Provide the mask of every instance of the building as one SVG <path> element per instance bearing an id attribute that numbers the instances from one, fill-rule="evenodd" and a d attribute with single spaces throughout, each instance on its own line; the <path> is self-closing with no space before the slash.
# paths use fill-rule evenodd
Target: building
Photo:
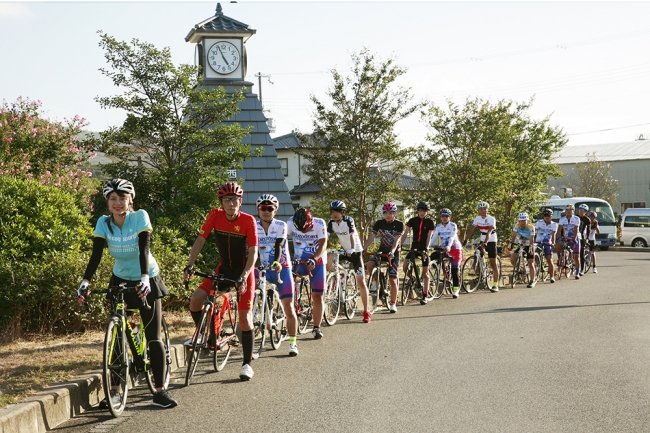
<path id="1" fill-rule="evenodd" d="M 565 192 L 576 164 L 587 162 L 587 155 L 594 153 L 598 160 L 611 163 L 611 176 L 618 181 L 621 186 L 618 197 L 619 203 L 610 203 L 614 211 L 620 214 L 627 208 L 636 207 L 650 207 L 650 140 L 641 139 L 636 141 L 619 143 L 613 143 L 584 146 L 570 146 L 563 148 L 555 161 L 559 166 L 565 177 L 551 179 L 548 183 L 549 187 L 554 187 L 560 193 Z M 576 194 L 583 195 L 580 191 L 575 191 Z"/>

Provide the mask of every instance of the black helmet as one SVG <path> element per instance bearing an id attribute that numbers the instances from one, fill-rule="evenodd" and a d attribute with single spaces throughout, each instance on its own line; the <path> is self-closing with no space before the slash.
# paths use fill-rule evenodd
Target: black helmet
<path id="1" fill-rule="evenodd" d="M 342 213 L 346 211 L 346 204 L 342 201 L 339 200 L 335 200 L 330 203 L 329 210 L 334 210 Z"/>
<path id="2" fill-rule="evenodd" d="M 553 213 L 552 209 L 547 208 L 543 210 L 542 215 L 545 216 L 552 216 L 553 214 Z"/>
<path id="3" fill-rule="evenodd" d="M 424 201 L 421 201 L 417 203 L 416 208 L 418 210 L 422 209 L 427 211 L 430 210 L 430 207 L 428 203 Z"/>
<path id="4" fill-rule="evenodd" d="M 311 229 L 313 223 L 313 219 L 312 215 L 310 211 L 306 209 L 301 207 L 294 213 L 293 220 L 294 227 L 298 230 L 302 232 L 306 232 Z"/>

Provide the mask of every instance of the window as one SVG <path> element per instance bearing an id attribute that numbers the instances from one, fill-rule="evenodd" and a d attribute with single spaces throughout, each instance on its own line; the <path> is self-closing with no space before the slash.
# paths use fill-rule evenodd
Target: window
<path id="1" fill-rule="evenodd" d="M 288 158 L 279 158 L 279 159 L 281 170 L 284 176 L 287 177 L 288 175 Z"/>
<path id="2" fill-rule="evenodd" d="M 621 203 L 621 213 L 624 213 L 626 209 L 631 208 L 645 208 L 647 203 L 643 202 L 633 202 L 631 203 Z"/>
<path id="3" fill-rule="evenodd" d="M 650 216 L 628 216 L 627 218 L 626 216 L 624 223 L 624 227 L 650 227 Z"/>

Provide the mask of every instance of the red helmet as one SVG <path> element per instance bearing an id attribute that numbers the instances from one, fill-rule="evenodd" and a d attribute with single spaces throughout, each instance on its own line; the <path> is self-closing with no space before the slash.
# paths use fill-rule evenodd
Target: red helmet
<path id="1" fill-rule="evenodd" d="M 384 204 L 382 208 L 383 213 L 390 212 L 397 212 L 397 207 L 394 203 L 390 202 L 388 202 Z"/>
<path id="2" fill-rule="evenodd" d="M 242 188 L 235 182 L 228 182 L 221 185 L 218 190 L 217 193 L 219 200 L 225 196 L 230 195 L 234 195 L 241 198 L 244 192 Z"/>

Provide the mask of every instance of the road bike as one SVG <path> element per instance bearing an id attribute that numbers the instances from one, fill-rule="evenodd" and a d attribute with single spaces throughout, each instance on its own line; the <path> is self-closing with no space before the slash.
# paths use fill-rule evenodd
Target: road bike
<path id="1" fill-rule="evenodd" d="M 451 272 L 451 259 L 447 253 L 446 248 L 437 246 L 432 249 L 437 252 L 436 257 L 430 264 L 433 269 L 433 277 L 430 283 L 434 285 L 433 292 L 433 299 L 439 299 L 444 295 L 453 296 L 453 282 Z M 462 281 L 458 283 L 462 286 Z"/>
<path id="2" fill-rule="evenodd" d="M 585 275 L 592 268 L 593 264 L 593 254 L 595 254 L 598 248 L 598 245 L 590 246 L 588 239 L 585 244 L 584 253 L 584 267 L 583 271 Z"/>
<path id="3" fill-rule="evenodd" d="M 518 243 L 511 243 L 510 248 L 513 252 L 517 247 L 517 258 L 513 267 L 510 280 L 510 285 L 512 289 L 519 283 L 527 285 L 533 283 L 530 278 L 530 272 L 525 246 Z"/>
<path id="4" fill-rule="evenodd" d="M 371 272 L 368 278 L 367 284 L 369 291 L 368 309 L 372 314 L 380 305 L 380 301 L 384 304 L 386 308 L 389 308 L 390 298 L 390 290 L 388 286 L 388 268 L 391 266 L 392 260 L 387 254 L 378 252 L 374 254 L 366 252 L 364 255 L 373 257 L 376 259 L 376 263 Z M 382 268 L 382 264 L 386 264 L 387 265 Z"/>
<path id="5" fill-rule="evenodd" d="M 574 273 L 575 269 L 573 258 L 573 252 L 572 248 L 567 245 L 567 241 L 563 239 L 563 244 L 562 251 L 558 258 L 557 271 L 556 269 L 558 281 L 564 276 L 567 278 Z"/>
<path id="6" fill-rule="evenodd" d="M 194 375 L 200 358 L 204 354 L 212 353 L 214 370 L 218 372 L 224 368 L 228 360 L 233 346 L 239 346 L 239 341 L 236 334 L 238 294 L 234 299 L 230 293 L 230 288 L 223 292 L 218 291 L 219 282 L 231 283 L 238 287 L 242 282 L 229 279 L 221 275 L 216 275 L 214 271 L 206 274 L 190 269 L 191 274 L 210 279 L 213 283 L 207 297 L 202 306 L 201 315 L 190 342 L 186 358 L 187 368 L 185 380 L 185 386 L 189 386 Z M 186 289 L 190 281 L 185 281 Z"/>
<path id="7" fill-rule="evenodd" d="M 404 250 L 408 252 L 406 259 L 407 261 L 406 269 L 401 290 L 401 297 L 400 301 L 401 305 L 405 305 L 413 293 L 420 299 L 424 298 L 424 294 L 423 277 L 420 273 L 420 268 L 416 262 L 417 257 L 424 260 L 428 251 L 412 250 Z M 426 296 L 426 301 L 430 301 L 434 299 L 435 290 L 429 289 Z M 433 267 L 429 267 L 428 271 L 430 284 L 434 279 L 434 274 Z"/>
<path id="8" fill-rule="evenodd" d="M 472 244 L 474 251 L 473 255 L 469 256 L 464 262 L 461 273 L 461 278 L 462 282 L 461 286 L 466 293 L 471 293 L 480 288 L 489 289 L 493 279 L 493 272 L 492 268 L 485 258 L 485 250 L 486 242 L 479 241 Z M 501 259 L 498 254 L 496 258 L 499 275 L 502 275 L 502 264 Z M 502 252 L 499 246 L 498 253 Z"/>
<path id="9" fill-rule="evenodd" d="M 111 304 L 111 313 L 106 328 L 103 349 L 102 377 L 105 397 L 110 411 L 114 417 L 118 417 L 125 409 L 130 381 L 132 386 L 137 385 L 139 374 L 144 374 L 150 391 L 154 394 L 155 390 L 153 374 L 150 364 L 150 353 L 142 323 L 138 323 L 139 309 L 128 309 L 124 300 L 124 293 L 137 292 L 139 286 L 129 288 L 126 283 L 122 283 L 118 286 L 92 291 L 93 294 L 106 294 Z M 171 367 L 170 342 L 167 325 L 163 315 L 161 321 L 161 330 L 165 356 L 165 363 L 163 381 L 163 390 L 169 385 Z M 149 310 L 151 308 L 146 299 L 141 300 L 143 307 Z M 119 395 L 119 402 L 114 404 L 116 391 Z"/>
<path id="10" fill-rule="evenodd" d="M 323 296 L 324 302 L 324 319 L 328 325 L 334 325 L 338 318 L 342 306 L 346 318 L 352 319 L 356 313 L 358 294 L 358 287 L 355 270 L 350 269 L 350 261 L 345 261 L 341 262 L 340 257 L 346 255 L 345 250 L 332 250 L 327 253 L 334 258 L 333 267 L 333 271 L 329 272 L 326 278 L 326 282 L 325 291 Z"/>
<path id="11" fill-rule="evenodd" d="M 545 282 L 551 277 L 548 264 L 546 258 L 544 254 L 544 247 L 549 246 L 553 251 L 553 245 L 545 244 L 536 244 L 535 251 L 535 255 L 536 277 L 537 281 Z"/>
<path id="12" fill-rule="evenodd" d="M 295 291 L 294 303 L 298 324 L 298 333 L 303 334 L 309 332 L 309 324 L 313 318 L 313 308 L 310 283 L 309 279 L 312 275 L 310 270 L 306 276 L 301 275 L 296 272 L 297 266 L 307 266 L 307 262 L 302 262 L 298 260 L 292 261 L 293 269 L 292 275 L 294 279 L 296 292 Z"/>
<path id="13" fill-rule="evenodd" d="M 266 344 L 267 329 L 271 347 L 275 350 L 279 348 L 282 342 L 287 335 L 286 320 L 286 315 L 275 284 L 270 283 L 266 279 L 266 272 L 270 269 L 259 265 L 257 281 L 253 303 L 253 329 L 254 335 L 253 358 L 258 358 Z M 278 271 L 277 276 L 278 285 L 283 283 Z"/>

